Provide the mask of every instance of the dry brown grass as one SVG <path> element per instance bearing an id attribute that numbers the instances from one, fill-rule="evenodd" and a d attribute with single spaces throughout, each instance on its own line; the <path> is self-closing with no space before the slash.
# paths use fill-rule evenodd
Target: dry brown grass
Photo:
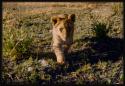
<path id="1" fill-rule="evenodd" d="M 57 11 L 59 9 L 55 9 L 58 8 L 73 9 L 90 9 L 103 7 L 107 6 L 105 7 L 109 6 L 109 4 L 105 3 L 101 3 L 89 2 L 81 2 L 83 3 L 79 2 L 74 2 L 76 3 L 70 2 L 60 2 L 62 3 L 58 2 L 40 2 L 42 3 L 36 2 L 14 2 L 8 3 L 10 2 L 4 2 L 3 4 L 3 8 L 13 8 L 11 9 L 16 8 L 18 9 L 19 8 L 15 13 L 18 15 L 18 14 L 23 15 L 29 15 L 45 13 L 47 14 L 50 13 Z M 110 3 L 110 5 L 114 5 L 113 3 Z M 115 4 L 119 4 L 121 3 L 117 3 Z M 31 9 L 28 8 L 33 8 Z M 18 11 L 20 10 L 21 10 L 22 11 Z M 21 9 L 20 9 L 20 8 L 23 8 Z M 35 9 L 36 8 L 38 9 Z"/>

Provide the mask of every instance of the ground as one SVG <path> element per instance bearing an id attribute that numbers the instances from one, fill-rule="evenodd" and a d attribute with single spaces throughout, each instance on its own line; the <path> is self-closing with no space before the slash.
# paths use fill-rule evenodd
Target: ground
<path id="1" fill-rule="evenodd" d="M 14 2 L 8 3 L 10 2 L 3 2 L 3 20 L 2 18 L 3 25 L 3 59 L 2 57 L 3 73 L 3 84 L 9 84 L 12 82 L 17 83 L 26 84 L 30 83 L 40 85 L 65 84 L 106 84 L 123 84 L 123 8 L 122 3 L 91 3 L 70 3 L 72 2 L 67 3 L 61 2 L 63 3 L 53 2 L 49 3 L 29 2 Z M 52 15 L 57 14 L 65 14 L 63 13 L 71 14 L 75 14 L 76 16 L 75 26 L 74 41 L 73 45 L 71 47 L 70 52 L 66 59 L 67 63 L 64 65 L 58 65 L 56 62 L 56 58 L 51 48 L 52 36 L 51 32 L 52 26 L 50 19 Z"/>

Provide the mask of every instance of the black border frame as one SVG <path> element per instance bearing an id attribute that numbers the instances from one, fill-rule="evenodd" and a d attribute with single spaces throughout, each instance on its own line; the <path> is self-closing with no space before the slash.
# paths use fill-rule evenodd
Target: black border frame
<path id="1" fill-rule="evenodd" d="M 124 40 L 125 34 L 125 4 L 124 0 L 2 0 L 2 2 L 0 5 L 1 5 L 1 10 L 2 8 L 2 3 L 4 2 L 11 2 L 9 3 L 14 2 L 122 2 L 123 4 L 123 8 L 124 6 L 123 11 L 123 30 L 124 28 L 123 32 L 124 30 L 123 34 L 124 38 L 123 36 L 123 44 L 125 44 L 125 38 Z M 1 28 L 0 35 L 0 40 L 1 38 L 0 43 L 0 47 L 1 45 L 0 50 L 1 50 L 0 55 L 0 86 L 9 86 L 7 85 L 11 86 L 9 85 L 14 86 L 20 86 L 31 85 L 32 86 L 30 83 L 26 84 L 21 84 L 23 83 L 22 81 L 20 85 L 19 83 L 14 83 L 14 82 L 10 84 L 2 85 L 6 83 L 3 83 L 2 78 L 2 68 L 3 70 L 2 65 L 2 28 L 3 30 L 2 25 L 2 10 L 1 11 L 0 9 L 1 13 L 0 11 L 1 18 L 0 16 L 1 21 L 0 28 Z M 125 47 L 124 45 L 123 50 L 124 50 L 123 57 L 123 61 L 124 67 L 123 68 L 125 69 L 124 59 Z M 122 79 L 124 79 L 123 82 L 123 86 L 125 82 L 125 77 Z M 74 85 L 68 84 L 66 85 L 68 86 L 72 86 Z M 62 85 L 60 86 L 65 86 L 63 84 L 59 84 L 59 86 Z M 123 70 L 123 72 L 125 76 L 125 72 Z M 98 85 L 102 85 L 104 84 L 100 84 Z M 37 85 L 32 85 L 35 86 Z M 51 86 L 50 84 L 49 86 Z"/>
<path id="2" fill-rule="evenodd" d="M 103 2 L 101 1 L 110 2 L 123 2 L 125 0 L 2 0 L 5 2 Z"/>

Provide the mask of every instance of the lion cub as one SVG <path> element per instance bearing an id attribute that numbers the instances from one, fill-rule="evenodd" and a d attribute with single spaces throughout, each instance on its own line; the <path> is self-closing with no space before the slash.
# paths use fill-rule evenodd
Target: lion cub
<path id="1" fill-rule="evenodd" d="M 58 63 L 63 64 L 65 63 L 65 56 L 68 52 L 68 50 L 73 42 L 74 25 L 75 19 L 75 14 L 69 14 L 71 15 L 66 14 L 63 14 L 59 15 L 51 17 L 51 19 L 53 27 L 52 31 L 53 39 L 53 47 L 52 47 L 56 56 L 57 60 Z"/>

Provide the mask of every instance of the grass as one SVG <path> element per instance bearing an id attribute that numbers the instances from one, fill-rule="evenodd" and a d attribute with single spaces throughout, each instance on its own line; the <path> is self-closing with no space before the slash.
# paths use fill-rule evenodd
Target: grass
<path id="1" fill-rule="evenodd" d="M 108 32 L 111 27 L 110 26 L 107 28 L 105 23 L 103 23 L 97 22 L 93 24 L 93 28 L 92 29 L 94 35 L 95 33 L 95 35 L 98 39 L 99 40 L 104 40 L 104 38 L 106 38 L 108 34 Z"/>
<path id="2" fill-rule="evenodd" d="M 43 85 L 62 84 L 60 83 L 67 84 L 105 84 L 123 84 L 123 55 L 122 57 L 123 51 L 123 21 L 122 22 L 123 16 L 123 12 L 122 14 L 123 8 L 122 3 L 64 3 L 34 3 L 36 2 L 28 3 L 17 3 L 15 2 L 11 3 L 7 2 L 3 4 L 3 20 L 2 18 L 3 24 L 3 56 L 2 60 L 3 70 L 3 75 L 2 79 L 4 84 L 9 84 L 13 81 L 22 82 L 26 84 L 31 82 L 32 84 Z M 76 15 L 74 41 L 73 45 L 71 47 L 70 52 L 66 59 L 67 61 L 66 65 L 58 65 L 56 62 L 56 58 L 51 48 L 52 36 L 50 32 L 52 26 L 50 20 L 51 16 L 55 14 L 61 14 L 63 13 L 72 14 L 72 13 Z M 111 10 L 112 13 L 102 13 L 103 17 L 95 13 L 99 11 L 99 8 L 104 9 Z M 108 14 L 108 18 L 107 15 Z"/>

